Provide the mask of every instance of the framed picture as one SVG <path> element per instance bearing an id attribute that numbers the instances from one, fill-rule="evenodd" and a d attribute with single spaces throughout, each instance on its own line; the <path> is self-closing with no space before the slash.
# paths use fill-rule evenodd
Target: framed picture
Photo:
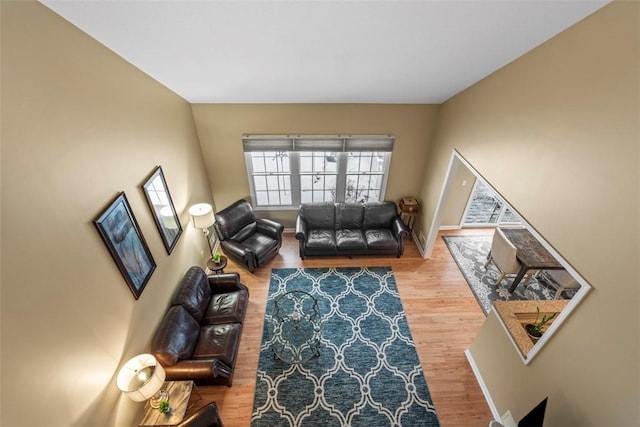
<path id="1" fill-rule="evenodd" d="M 158 229 L 168 254 L 170 254 L 175 246 L 182 232 L 182 228 L 169 192 L 161 166 L 158 166 L 143 185 L 144 193 L 155 220 Z"/>
<path id="2" fill-rule="evenodd" d="M 124 192 L 121 192 L 110 205 L 94 222 L 100 234 L 133 294 L 138 299 L 156 267 L 155 262 L 140 230 Z"/>

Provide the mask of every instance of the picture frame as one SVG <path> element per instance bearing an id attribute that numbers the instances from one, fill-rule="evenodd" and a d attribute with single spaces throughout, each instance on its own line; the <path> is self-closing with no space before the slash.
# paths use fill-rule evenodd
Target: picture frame
<path id="1" fill-rule="evenodd" d="M 163 243 L 168 254 L 170 255 L 183 231 L 171 197 L 161 165 L 157 167 L 142 185 L 146 200 L 152 213 Z"/>
<path id="2" fill-rule="evenodd" d="M 136 300 L 139 298 L 156 267 L 155 262 L 140 229 L 124 192 L 121 192 L 94 222 L 98 231 Z"/>

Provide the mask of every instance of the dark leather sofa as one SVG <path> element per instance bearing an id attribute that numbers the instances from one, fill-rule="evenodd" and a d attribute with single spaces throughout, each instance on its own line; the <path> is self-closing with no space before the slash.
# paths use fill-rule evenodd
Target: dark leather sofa
<path id="1" fill-rule="evenodd" d="M 252 273 L 258 268 L 277 255 L 282 243 L 283 225 L 268 219 L 260 219 L 255 217 L 251 205 L 245 200 L 241 199 L 228 207 L 215 214 L 215 222 L 214 227 L 224 253 L 244 266 Z"/>
<path id="2" fill-rule="evenodd" d="M 234 368 L 237 356 L 245 314 L 249 298 L 248 288 L 240 282 L 239 274 L 235 273 L 207 276 L 200 266 L 192 266 L 186 273 L 176 289 L 168 309 L 158 327 L 152 341 L 151 352 L 165 369 L 167 381 L 192 380 L 199 385 L 232 385 Z"/>
<path id="3" fill-rule="evenodd" d="M 214 402 L 210 402 L 195 413 L 181 422 L 177 427 L 223 427 L 223 424 L 218 412 L 217 404 Z"/>
<path id="4" fill-rule="evenodd" d="M 296 238 L 299 242 L 300 256 L 303 260 L 307 256 L 346 255 L 395 255 L 400 258 L 404 249 L 403 238 L 408 235 L 409 229 L 403 222 L 397 212 L 397 208 L 394 202 L 387 201 L 378 203 L 362 204 L 332 203 L 325 202 L 319 203 L 305 203 L 300 206 L 296 223 Z"/>

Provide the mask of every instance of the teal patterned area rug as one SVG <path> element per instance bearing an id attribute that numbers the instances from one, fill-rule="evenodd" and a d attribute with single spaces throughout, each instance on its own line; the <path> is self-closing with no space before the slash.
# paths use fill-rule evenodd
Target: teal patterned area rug
<path id="1" fill-rule="evenodd" d="M 251 423 L 251 427 L 300 426 L 360 426 L 364 427 L 401 426 L 440 426 L 408 325 L 392 271 L 387 267 L 356 268 L 273 269 L 269 287 Z M 310 294 L 317 300 L 321 318 L 319 355 L 299 364 L 288 364 L 274 357 L 272 315 L 276 299 L 291 290 L 301 290 Z"/>

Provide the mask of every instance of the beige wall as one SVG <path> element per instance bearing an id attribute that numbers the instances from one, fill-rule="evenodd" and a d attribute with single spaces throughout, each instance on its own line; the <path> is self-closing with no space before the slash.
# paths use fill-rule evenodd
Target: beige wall
<path id="1" fill-rule="evenodd" d="M 113 378 L 122 363 L 135 354 L 148 351 L 150 339 L 174 287 L 188 266 L 201 262 L 200 252 L 205 246 L 201 234 L 192 228 L 186 209 L 192 202 L 212 201 L 189 104 L 37 2 L 2 2 L 1 6 L 2 66 L 2 188 L 2 307 L 2 405 L 1 426 L 69 426 L 132 425 L 141 405 L 132 403 L 118 391 Z M 158 266 L 138 301 L 133 297 L 92 222 L 120 190 L 125 192 Z M 157 165 L 162 164 L 184 231 L 171 256 L 167 255 L 139 185 Z"/>
<path id="2" fill-rule="evenodd" d="M 217 208 L 221 209 L 240 198 L 250 198 L 246 169 L 241 140 L 242 134 L 393 134 L 396 138 L 385 199 L 398 202 L 401 197 L 418 194 L 438 106 L 432 105 L 308 104 L 194 104 L 192 108 Z M 296 211 L 275 213 L 262 211 L 260 215 L 281 221 L 287 227 L 294 227 Z"/>
<path id="3" fill-rule="evenodd" d="M 614 2 L 445 103 L 442 107 L 427 168 L 422 195 L 428 206 L 435 206 L 452 150 L 456 149 L 551 243 L 594 288 L 529 366 L 523 365 L 498 322 L 490 315 L 470 350 L 501 414 L 510 409 L 516 420 L 545 396 L 549 396 L 546 426 L 637 426 L 640 422 L 638 411 L 640 354 L 638 346 L 640 209 L 639 118 L 640 71 L 639 38 L 639 2 Z M 433 216 L 433 208 L 426 214 L 421 227 L 427 228 Z"/>

